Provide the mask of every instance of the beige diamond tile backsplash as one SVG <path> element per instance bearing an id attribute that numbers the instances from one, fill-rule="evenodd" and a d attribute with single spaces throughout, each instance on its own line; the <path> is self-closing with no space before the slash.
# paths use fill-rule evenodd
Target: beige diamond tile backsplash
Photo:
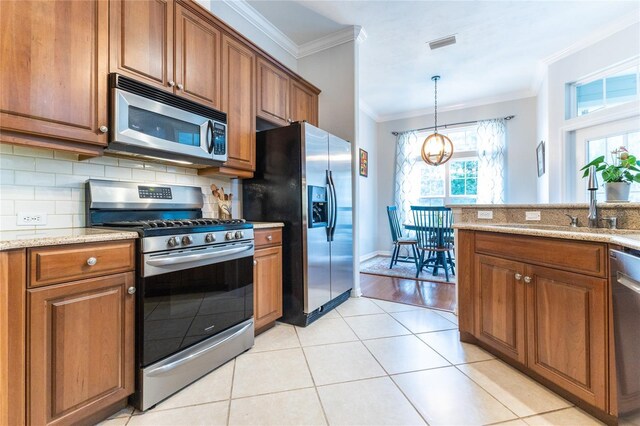
<path id="1" fill-rule="evenodd" d="M 226 193 L 232 193 L 234 197 L 232 205 L 233 217 L 241 217 L 241 188 L 240 181 L 223 177 L 215 178 L 197 176 L 197 170 L 127 159 L 112 157 L 101 157 L 82 161 L 78 161 L 77 155 L 45 149 L 0 144 L 0 230 L 26 230 L 34 227 L 17 225 L 17 213 L 47 213 L 47 224 L 35 227 L 39 229 L 56 228 L 85 227 L 85 207 L 84 184 L 90 178 L 198 186 L 202 187 L 205 204 L 202 213 L 208 217 L 218 217 L 218 212 L 210 188 L 211 183 L 224 188 Z"/>

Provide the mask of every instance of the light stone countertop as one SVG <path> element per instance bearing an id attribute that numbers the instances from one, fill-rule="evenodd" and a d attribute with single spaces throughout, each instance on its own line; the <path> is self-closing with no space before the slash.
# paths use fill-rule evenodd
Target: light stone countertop
<path id="1" fill-rule="evenodd" d="M 640 250 L 640 230 L 621 229 L 613 230 L 602 228 L 593 229 L 584 227 L 572 228 L 565 226 L 539 225 L 515 224 L 506 224 L 494 223 L 490 224 L 472 223 L 459 223 L 453 225 L 454 228 L 459 229 L 525 235 L 552 238 L 599 242 L 616 244 L 633 249 Z"/>
<path id="2" fill-rule="evenodd" d="M 561 203 L 551 204 L 531 203 L 529 204 L 453 204 L 445 206 L 454 209 L 507 209 L 520 209 L 524 208 L 531 209 L 572 209 L 589 208 L 589 203 Z M 640 208 L 640 203 L 632 202 L 606 202 L 598 201 L 598 208 L 612 209 L 615 208 L 631 209 Z"/>
<path id="3" fill-rule="evenodd" d="M 254 229 L 259 229 L 278 228 L 282 228 L 285 226 L 284 223 L 280 222 L 250 222 L 253 226 Z"/>
<path id="4" fill-rule="evenodd" d="M 92 228 L 65 228 L 61 229 L 49 229 L 0 231 L 0 251 L 23 248 L 56 245 L 111 241 L 116 240 L 133 239 L 137 239 L 139 236 L 137 232 L 111 230 Z"/>

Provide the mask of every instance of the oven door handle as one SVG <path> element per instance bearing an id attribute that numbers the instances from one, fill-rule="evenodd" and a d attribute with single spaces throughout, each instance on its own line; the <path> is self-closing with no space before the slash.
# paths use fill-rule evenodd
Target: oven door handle
<path id="1" fill-rule="evenodd" d="M 254 247 L 252 243 L 241 247 L 221 250 L 213 252 L 194 254 L 183 255 L 177 256 L 167 255 L 160 257 L 149 259 L 145 262 L 151 266 L 167 266 L 185 263 L 195 262 L 208 259 L 213 259 L 250 250 Z"/>

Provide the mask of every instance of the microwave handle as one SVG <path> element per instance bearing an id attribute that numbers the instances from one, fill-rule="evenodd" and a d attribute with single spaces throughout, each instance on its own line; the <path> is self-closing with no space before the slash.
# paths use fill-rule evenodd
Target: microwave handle
<path id="1" fill-rule="evenodd" d="M 207 131 L 207 144 L 208 154 L 212 154 L 214 146 L 214 141 L 215 137 L 214 130 L 213 122 L 212 120 L 208 120 Z"/>

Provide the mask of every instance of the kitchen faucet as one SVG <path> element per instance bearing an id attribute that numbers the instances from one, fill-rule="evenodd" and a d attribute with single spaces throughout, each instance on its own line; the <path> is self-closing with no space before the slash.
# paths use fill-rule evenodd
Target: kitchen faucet
<path id="1" fill-rule="evenodd" d="M 597 228 L 598 224 L 597 215 L 597 207 L 596 192 L 598 189 L 598 183 L 596 173 L 596 166 L 590 166 L 589 169 L 588 179 L 589 201 L 588 227 L 593 228 Z"/>

